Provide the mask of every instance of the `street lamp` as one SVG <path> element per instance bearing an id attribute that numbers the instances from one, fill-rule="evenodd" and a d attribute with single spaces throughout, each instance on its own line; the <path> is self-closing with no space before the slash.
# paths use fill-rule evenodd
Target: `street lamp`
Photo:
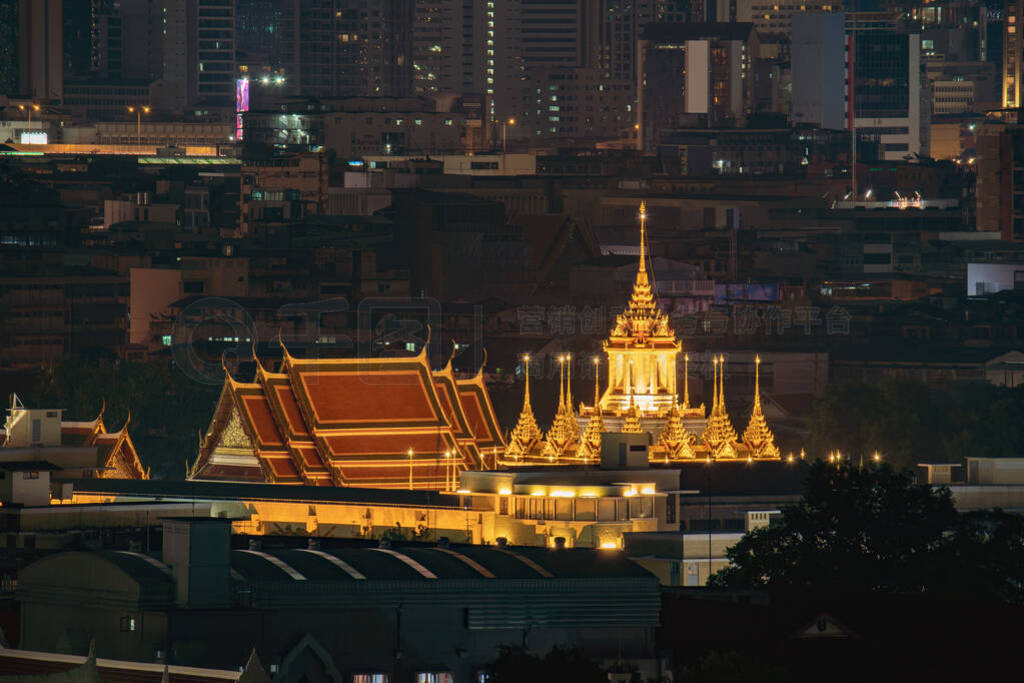
<path id="1" fill-rule="evenodd" d="M 22 104 L 23 105 L 18 105 L 19 110 L 28 112 L 28 120 L 29 128 L 31 128 L 32 114 L 33 111 L 40 111 L 41 107 L 37 104 L 31 104 L 27 106 Z"/>
<path id="2" fill-rule="evenodd" d="M 127 108 L 130 113 L 137 113 L 137 144 L 141 146 L 141 117 L 143 113 L 149 114 L 152 109 L 148 106 L 130 106 Z"/>
<path id="3" fill-rule="evenodd" d="M 503 136 L 503 154 L 507 152 L 507 126 L 514 126 L 516 122 L 514 117 L 510 117 L 507 121 L 503 122 L 502 126 Z"/>

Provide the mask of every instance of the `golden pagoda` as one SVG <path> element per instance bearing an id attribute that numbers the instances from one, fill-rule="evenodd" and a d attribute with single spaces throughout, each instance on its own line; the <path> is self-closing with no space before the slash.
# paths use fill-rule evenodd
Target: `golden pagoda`
<path id="1" fill-rule="evenodd" d="M 697 437 L 683 425 L 681 412 L 677 403 L 671 410 L 668 418 L 658 440 L 658 450 L 663 451 L 666 462 L 670 460 L 681 459 L 691 459 L 695 457 L 694 446 Z"/>
<path id="2" fill-rule="evenodd" d="M 624 417 L 620 430 L 623 433 L 644 433 L 640 420 L 639 412 L 636 405 L 633 401 L 631 394 L 629 407 Z"/>
<path id="3" fill-rule="evenodd" d="M 714 394 L 712 407 L 702 439 L 708 450 L 710 457 L 718 459 L 738 458 L 737 441 L 738 437 L 725 408 L 724 389 L 724 357 L 720 356 L 713 359 L 714 373 Z"/>
<path id="4" fill-rule="evenodd" d="M 640 248 L 639 265 L 631 297 L 626 309 L 616 316 L 616 321 L 609 337 L 604 344 L 604 350 L 607 355 L 609 374 L 608 385 L 599 406 L 602 411 L 618 414 L 625 413 L 632 402 L 641 416 L 658 416 L 670 409 L 676 403 L 676 357 L 682 348 L 669 325 L 669 318 L 658 307 L 647 268 L 646 227 L 646 207 L 643 202 L 640 207 Z"/>
<path id="5" fill-rule="evenodd" d="M 743 434 L 743 444 L 749 449 L 750 457 L 757 459 L 777 459 L 781 457 L 780 452 L 774 442 L 774 437 L 768 425 L 762 410 L 759 387 L 759 377 L 760 357 L 755 356 L 755 380 L 754 403 L 749 423 Z"/>
<path id="6" fill-rule="evenodd" d="M 594 362 L 595 367 L 594 402 L 595 409 L 588 422 L 577 451 L 577 456 L 586 461 L 600 458 L 601 444 L 601 436 L 606 430 L 599 403 L 599 378 L 600 372 L 599 359 L 595 357 Z"/>
<path id="7" fill-rule="evenodd" d="M 556 460 L 566 454 L 579 440 L 579 429 L 575 414 L 572 407 L 571 388 L 571 355 L 559 356 L 560 372 L 559 405 L 551 426 L 544 440 L 543 455 L 550 460 Z"/>
<path id="8" fill-rule="evenodd" d="M 525 367 L 525 385 L 523 406 L 516 424 L 509 437 L 506 449 L 506 457 L 518 460 L 525 457 L 538 447 L 542 436 L 531 407 L 530 398 L 530 382 L 529 378 L 530 366 L 530 359 L 528 355 L 523 358 Z"/>

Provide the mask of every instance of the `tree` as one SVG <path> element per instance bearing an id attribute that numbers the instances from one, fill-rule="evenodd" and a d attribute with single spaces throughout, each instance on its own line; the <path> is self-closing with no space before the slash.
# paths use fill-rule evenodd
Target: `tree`
<path id="1" fill-rule="evenodd" d="M 1007 602 L 1024 602 L 1024 518 L 995 509 L 957 514 L 949 489 L 914 484 L 909 471 L 898 472 L 888 465 L 865 469 L 849 464 L 838 467 L 819 461 L 810 467 L 801 503 L 784 510 L 779 523 L 752 531 L 726 552 L 733 565 L 712 576 L 709 585 L 728 588 L 765 588 L 785 591 L 848 592 L 873 591 L 915 593 L 929 591 L 989 598 Z"/>
<path id="2" fill-rule="evenodd" d="M 866 463 L 875 451 L 883 453 L 887 461 L 898 467 L 912 466 L 918 462 L 959 462 L 967 455 L 987 457 L 1012 456 L 1024 451 L 1024 388 L 997 387 L 982 382 L 957 384 L 939 390 L 916 380 L 884 378 L 874 383 L 846 383 L 829 385 L 824 394 L 815 404 L 811 417 L 809 451 L 823 453 L 836 449 Z"/>
<path id="3" fill-rule="evenodd" d="M 493 683 L 561 683 L 565 681 L 573 681 L 579 683 L 606 683 L 607 676 L 596 663 L 586 657 L 576 648 L 565 649 L 556 647 L 542 657 L 535 656 L 522 647 L 502 647 L 499 655 L 488 667 Z"/>
<path id="4" fill-rule="evenodd" d="M 820 461 L 810 467 L 801 503 L 783 511 L 780 523 L 752 531 L 727 552 L 732 565 L 712 577 L 711 585 L 722 587 L 759 587 L 800 590 L 876 590 L 919 591 L 932 584 L 932 575 L 937 569 L 931 562 L 943 545 L 945 533 L 953 527 L 958 518 L 948 490 L 914 484 L 908 472 L 896 472 L 890 465 L 865 469 L 849 465 L 837 467 Z"/>
<path id="5" fill-rule="evenodd" d="M 98 360 L 89 363 L 71 362 L 57 364 L 45 372 L 38 388 L 25 398 L 26 406 L 63 408 L 66 420 L 91 420 L 106 406 L 103 417 L 108 430 L 119 429 L 130 416 L 129 431 L 139 453 L 143 466 L 151 468 L 153 478 L 183 478 L 185 459 L 194 460 L 198 449 L 198 433 L 209 425 L 220 388 L 195 383 L 168 361 L 131 362 Z"/>

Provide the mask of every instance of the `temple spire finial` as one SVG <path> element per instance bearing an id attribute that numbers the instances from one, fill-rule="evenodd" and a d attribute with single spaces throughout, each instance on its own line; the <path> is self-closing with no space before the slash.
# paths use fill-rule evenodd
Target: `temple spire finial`
<path id="1" fill-rule="evenodd" d="M 690 408 L 689 402 L 688 379 L 688 368 L 689 358 L 688 354 L 684 354 L 684 385 L 683 408 L 686 409 Z"/>
<path id="2" fill-rule="evenodd" d="M 570 352 L 565 355 L 566 361 L 566 405 L 571 411 L 572 407 L 571 378 L 572 356 Z"/>
<path id="3" fill-rule="evenodd" d="M 600 364 L 600 357 L 595 356 L 593 360 L 595 368 L 594 397 L 594 403 L 593 405 L 595 412 L 600 410 L 599 405 L 600 400 L 599 395 L 599 386 Z"/>
<path id="4" fill-rule="evenodd" d="M 558 411 L 560 412 L 565 406 L 565 356 L 561 354 L 558 358 Z"/>
<path id="5" fill-rule="evenodd" d="M 640 227 L 641 231 L 640 238 L 640 257 L 639 270 L 644 273 L 646 269 L 645 260 L 646 262 L 646 221 L 647 217 L 645 201 L 642 201 L 640 207 L 639 215 L 640 219 Z"/>

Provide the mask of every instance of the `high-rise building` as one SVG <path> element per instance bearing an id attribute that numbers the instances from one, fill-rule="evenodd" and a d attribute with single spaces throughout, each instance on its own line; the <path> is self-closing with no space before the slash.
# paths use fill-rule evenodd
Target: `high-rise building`
<path id="1" fill-rule="evenodd" d="M 368 3 L 363 0 L 300 0 L 298 30 L 298 90 L 301 94 L 321 97 L 340 96 L 407 96 L 413 92 L 412 30 L 415 0 L 391 0 L 379 3 Z"/>
<path id="2" fill-rule="evenodd" d="M 162 22 L 163 52 L 163 78 L 153 89 L 156 106 L 164 110 L 181 111 L 198 104 L 216 107 L 230 107 L 234 104 L 236 74 L 235 57 L 235 0 L 165 0 Z"/>
<path id="3" fill-rule="evenodd" d="M 928 155 L 928 125 L 931 113 L 930 94 L 922 66 L 920 34 L 906 32 L 900 28 L 898 14 L 852 13 L 847 15 L 848 65 L 848 102 L 852 102 L 853 126 L 859 134 L 876 137 L 880 143 L 880 154 L 884 160 L 904 160 Z"/>
<path id="4" fill-rule="evenodd" d="M 698 115 L 713 123 L 734 120 L 752 112 L 754 79 L 750 76 L 751 56 L 758 50 L 758 38 L 751 23 L 688 23 L 684 24 L 651 24 L 645 27 L 638 51 L 640 56 L 639 115 L 641 138 L 644 150 L 654 150 L 662 131 L 684 125 L 681 120 L 688 115 Z"/>
<path id="5" fill-rule="evenodd" d="M 1003 22 L 1002 62 L 1003 66 L 1002 89 L 1002 107 L 1007 108 L 1016 108 L 1021 107 L 1022 101 L 1021 93 L 1022 65 L 1024 61 L 1024 35 L 1018 29 L 1024 16 L 1024 0 L 1006 0 Z"/>
<path id="6" fill-rule="evenodd" d="M 0 0 L 0 94 L 9 96 L 17 94 L 19 83 L 19 0 Z"/>
<path id="7" fill-rule="evenodd" d="M 63 0 L 21 0 L 19 8 L 19 90 L 21 94 L 40 101 L 61 101 L 63 97 L 63 77 L 64 63 L 63 40 Z"/>
<path id="8" fill-rule="evenodd" d="M 843 13 L 801 12 L 791 16 L 792 89 L 791 102 L 791 113 L 794 124 L 808 124 L 821 128 L 840 130 L 846 128 L 845 77 L 846 45 L 844 27 L 845 18 Z"/>

